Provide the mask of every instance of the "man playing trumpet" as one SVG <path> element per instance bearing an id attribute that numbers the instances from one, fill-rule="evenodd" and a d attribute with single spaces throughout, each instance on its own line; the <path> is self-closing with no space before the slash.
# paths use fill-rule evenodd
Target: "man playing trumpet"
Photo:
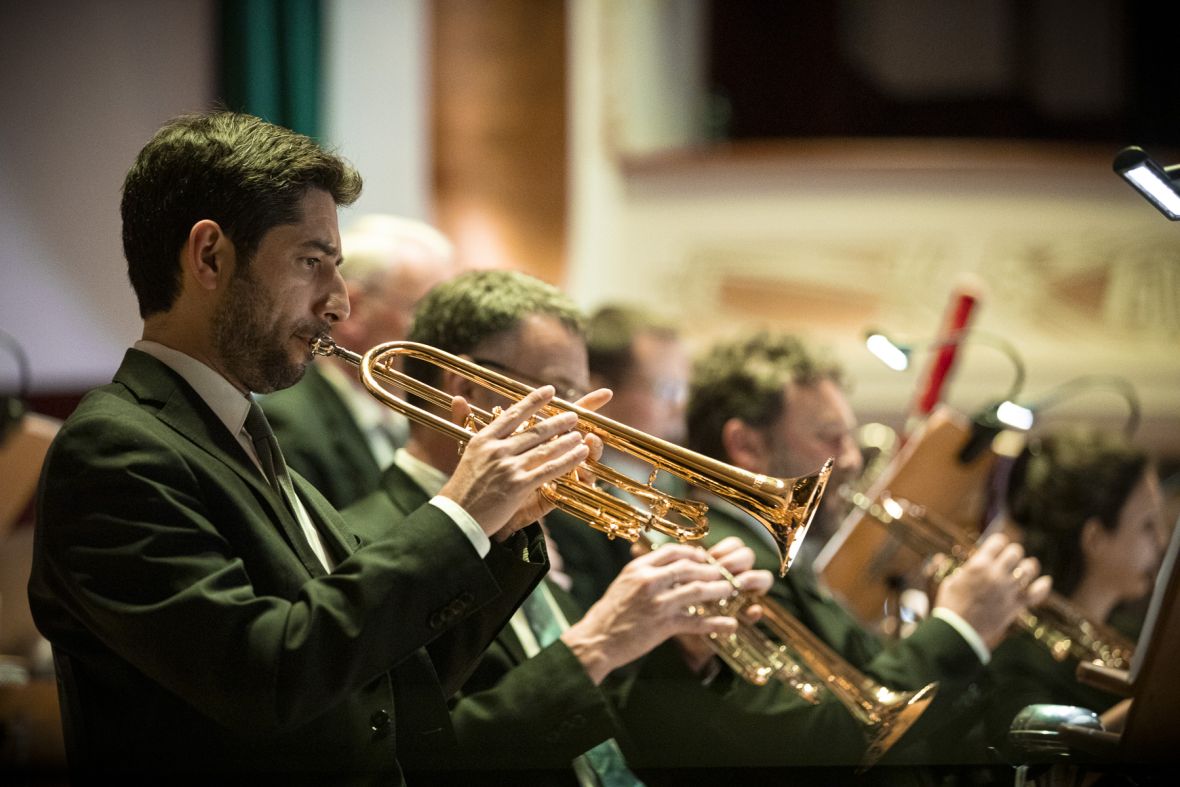
<path id="1" fill-rule="evenodd" d="M 684 675 L 693 669 L 706 673 L 713 659 L 698 635 L 735 630 L 736 622 L 731 617 L 695 615 L 693 608 L 729 596 L 735 590 L 697 546 L 670 545 L 629 562 L 595 605 L 584 611 L 555 583 L 546 578 L 502 631 L 453 702 L 448 727 L 454 734 L 454 749 L 440 744 L 439 719 L 410 717 L 399 736 L 417 741 L 414 779 L 420 783 L 436 776 L 448 784 L 457 768 L 487 780 L 490 771 L 534 779 L 547 770 L 561 782 L 639 784 L 626 759 L 642 742 L 631 740 L 619 716 L 618 695 L 627 685 L 616 672 L 672 638 L 681 644 L 672 648 Z M 588 379 L 582 317 L 568 298 L 544 282 L 508 270 L 465 273 L 434 288 L 419 305 L 409 338 L 459 356 L 530 386 L 555 385 L 561 398 L 595 409 L 610 395 L 602 390 L 586 394 Z M 412 422 L 409 440 L 383 478 L 385 493 L 403 511 L 413 510 L 459 469 L 454 439 L 428 426 Z M 485 411 L 508 402 L 474 380 L 411 357 L 406 364 L 407 373 Z M 767 572 L 749 572 L 754 554 L 732 539 L 714 549 L 711 555 L 737 576 L 743 589 L 763 593 L 772 580 Z"/>
<path id="2" fill-rule="evenodd" d="M 1051 581 L 1039 577 L 1037 560 L 1024 557 L 1022 548 L 999 535 L 987 539 L 969 560 L 942 582 L 934 601 L 934 612 L 911 636 L 888 646 L 862 627 L 820 586 L 809 561 L 831 532 L 838 508 L 838 495 L 828 494 L 816 516 L 801 554 L 786 577 L 777 580 L 768 595 L 854 666 L 894 689 L 917 689 L 935 680 L 944 684 L 932 708 L 951 706 L 957 690 L 976 678 L 1019 611 L 1047 595 Z M 745 469 L 774 476 L 792 476 L 811 472 L 829 457 L 836 458 L 831 490 L 859 474 L 862 458 L 852 436 L 856 421 L 841 388 L 839 368 L 808 350 L 796 337 L 763 331 L 716 345 L 695 363 L 688 403 L 688 447 Z M 774 568 L 778 558 L 762 539 L 762 530 L 723 502 L 706 498 L 710 505 L 710 541 L 738 535 L 756 550 L 758 567 Z"/>
<path id="3" fill-rule="evenodd" d="M 567 413 L 517 432 L 554 394 L 541 386 L 468 442 L 456 471 L 431 500 L 403 518 L 390 505 L 371 507 L 366 528 L 342 517 L 299 474 L 289 472 L 253 394 L 285 388 L 300 378 L 311 359 L 310 341 L 349 315 L 336 210 L 358 198 L 362 179 L 350 166 L 303 136 L 247 115 L 215 112 L 174 118 L 143 148 L 123 183 L 123 249 L 145 327 L 110 384 L 91 392 L 61 429 L 49 452 L 42 477 L 29 600 L 37 626 L 53 645 L 69 761 L 77 780 L 105 782 L 115 773 L 153 783 L 283 773 L 283 782 L 401 784 L 395 731 L 407 706 L 397 687 L 413 685 L 415 710 L 446 712 L 444 701 L 547 567 L 539 528 L 528 524 L 547 508 L 535 490 L 583 463 L 592 452 Z"/>

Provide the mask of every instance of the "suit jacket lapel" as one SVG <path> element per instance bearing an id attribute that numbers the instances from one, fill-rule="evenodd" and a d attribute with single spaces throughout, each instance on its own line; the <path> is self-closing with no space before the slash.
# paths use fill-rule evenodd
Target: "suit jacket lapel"
<path id="1" fill-rule="evenodd" d="M 523 645 L 512 626 L 513 625 L 505 625 L 497 635 L 496 639 L 515 663 L 519 664 L 527 661 L 527 655 Z"/>
<path id="2" fill-rule="evenodd" d="M 156 405 L 156 417 L 202 450 L 222 462 L 228 470 L 244 480 L 251 489 L 272 521 L 280 524 L 277 529 L 313 576 L 324 574 L 324 568 L 312 551 L 299 525 L 287 509 L 279 494 L 266 480 L 234 436 L 186 381 L 166 365 L 148 354 L 132 349 L 127 353 L 113 380 L 125 386 L 143 403 Z"/>
<path id="3" fill-rule="evenodd" d="M 340 394 L 316 366 L 312 365 L 301 384 L 309 386 L 308 400 L 323 410 L 317 415 L 329 426 L 334 455 L 340 463 L 341 468 L 351 468 L 365 477 L 366 485 L 371 481 L 375 483 L 381 471 L 369 448 L 368 438 L 363 434 Z"/>
<path id="4" fill-rule="evenodd" d="M 424 490 L 401 469 L 395 464 L 387 468 L 382 478 L 381 485 L 396 507 L 405 514 L 415 510 L 428 502 L 430 498 Z"/>
<path id="5" fill-rule="evenodd" d="M 301 500 L 329 548 L 330 553 L 342 559 L 352 554 L 359 545 L 359 541 L 346 527 L 343 519 L 329 501 L 305 479 L 292 471 L 292 479 Z"/>

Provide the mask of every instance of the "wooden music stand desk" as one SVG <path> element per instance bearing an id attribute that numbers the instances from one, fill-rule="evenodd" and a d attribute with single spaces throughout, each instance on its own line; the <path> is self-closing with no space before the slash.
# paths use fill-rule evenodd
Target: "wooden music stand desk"
<path id="1" fill-rule="evenodd" d="M 1157 581 L 1129 674 L 1132 701 L 1119 743 L 1118 760 L 1126 762 L 1175 763 L 1180 754 L 1180 677 L 1177 673 L 1177 660 L 1180 656 L 1180 565 L 1180 523 L 1174 528 Z"/>
<path id="2" fill-rule="evenodd" d="M 983 519 L 986 500 L 986 487 L 997 457 L 989 447 L 965 464 L 957 458 L 971 435 L 970 420 L 946 406 L 939 406 L 909 439 L 865 494 L 874 503 L 885 493 L 925 507 L 930 513 L 953 522 L 974 524 Z M 917 572 L 926 558 L 902 543 L 862 508 L 854 508 L 815 559 L 816 573 L 836 597 L 867 627 L 876 628 L 883 618 L 887 603 L 901 581 Z M 969 534 L 973 543 L 978 533 Z"/>
<path id="3" fill-rule="evenodd" d="M 33 413 L 26 413 L 0 446 L 0 536 L 0 541 L 17 524 L 17 520 L 27 508 L 36 488 L 44 458 L 61 422 L 55 419 Z"/>

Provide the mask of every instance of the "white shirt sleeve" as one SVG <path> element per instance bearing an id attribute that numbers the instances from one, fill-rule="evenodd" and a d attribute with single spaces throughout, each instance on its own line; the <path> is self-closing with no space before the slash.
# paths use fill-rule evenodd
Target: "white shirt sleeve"
<path id="1" fill-rule="evenodd" d="M 941 619 L 957 631 L 975 652 L 983 665 L 987 664 L 991 657 L 991 651 L 973 626 L 955 612 L 945 607 L 935 607 L 931 614 L 932 617 Z"/>
<path id="2" fill-rule="evenodd" d="M 470 541 L 480 557 L 486 557 L 490 551 L 491 541 L 473 517 L 458 504 L 447 497 L 438 495 L 429 500 L 430 504 L 436 506 L 451 518 Z"/>

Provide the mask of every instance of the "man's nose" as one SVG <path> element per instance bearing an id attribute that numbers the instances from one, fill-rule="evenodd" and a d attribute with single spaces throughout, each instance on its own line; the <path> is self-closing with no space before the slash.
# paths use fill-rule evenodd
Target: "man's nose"
<path id="1" fill-rule="evenodd" d="M 332 323 L 338 322 L 348 318 L 350 311 L 350 304 L 346 286 L 343 278 L 338 268 L 333 268 L 333 278 L 329 291 L 324 300 L 321 315 L 324 319 Z"/>
<path id="2" fill-rule="evenodd" d="M 855 439 L 850 435 L 846 435 L 841 441 L 839 454 L 836 458 L 836 467 L 841 471 L 855 477 L 863 470 L 863 455 Z"/>

